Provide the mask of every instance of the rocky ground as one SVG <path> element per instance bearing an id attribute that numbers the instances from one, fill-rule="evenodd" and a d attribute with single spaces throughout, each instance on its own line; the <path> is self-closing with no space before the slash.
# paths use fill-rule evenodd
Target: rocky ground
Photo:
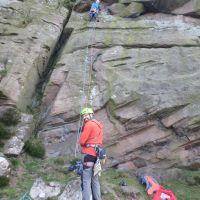
<path id="1" fill-rule="evenodd" d="M 18 158 L 10 158 L 9 160 L 12 171 L 12 178 L 9 187 L 1 187 L 0 194 L 0 198 L 3 200 L 9 200 L 18 199 L 23 196 L 26 192 L 29 192 L 32 198 L 36 200 L 42 199 L 61 200 L 76 200 L 81 197 L 80 186 L 80 177 L 73 172 L 68 172 L 67 169 L 71 162 L 75 158 L 66 157 L 62 157 L 46 159 L 36 159 L 24 154 Z M 133 170 L 123 171 L 125 170 L 118 170 L 111 168 L 106 170 L 104 169 L 100 178 L 102 190 L 102 196 L 103 200 L 130 200 L 135 196 L 137 200 L 145 200 L 149 199 L 145 191 L 145 187 L 139 183 Z M 161 184 L 175 193 L 178 199 L 189 200 L 198 200 L 199 196 L 200 175 L 200 171 L 184 170 L 177 169 L 179 179 L 165 179 L 157 176 L 156 180 Z M 127 185 L 125 186 L 120 186 L 124 181 Z M 171 174 L 176 172 L 171 171 Z"/>

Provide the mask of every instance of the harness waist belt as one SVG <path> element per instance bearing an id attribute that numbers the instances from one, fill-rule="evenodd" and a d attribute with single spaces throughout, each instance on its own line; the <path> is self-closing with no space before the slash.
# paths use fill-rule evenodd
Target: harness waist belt
<path id="1" fill-rule="evenodd" d="M 92 147 L 95 148 L 100 146 L 102 145 L 96 144 L 87 144 L 84 146 L 88 147 Z"/>
<path id="2" fill-rule="evenodd" d="M 82 164 L 89 167 L 93 167 L 94 166 L 94 162 L 85 162 Z"/>

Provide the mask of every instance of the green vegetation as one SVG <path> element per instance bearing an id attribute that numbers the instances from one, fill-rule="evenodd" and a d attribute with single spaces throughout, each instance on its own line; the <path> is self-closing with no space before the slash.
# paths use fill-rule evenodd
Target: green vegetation
<path id="1" fill-rule="evenodd" d="M 1 77 L 5 77 L 6 76 L 8 72 L 7 69 L 2 70 L 0 71 L 0 75 Z"/>
<path id="2" fill-rule="evenodd" d="M 72 9 L 76 0 L 60 0 L 62 1 L 61 4 L 65 7 L 70 10 Z"/>
<path id="3" fill-rule="evenodd" d="M 8 139 L 12 136 L 12 132 L 2 123 L 0 121 L 0 139 Z"/>
<path id="4" fill-rule="evenodd" d="M 141 199 L 146 200 L 148 200 L 148 197 L 145 191 L 143 190 L 145 189 L 138 181 L 134 175 L 131 175 L 131 172 L 124 172 L 118 171 L 115 169 L 109 169 L 102 173 L 101 182 L 103 182 L 103 188 L 104 192 L 102 194 L 105 199 L 105 200 L 110 199 L 108 200 L 116 199 L 114 196 L 114 194 L 118 196 L 121 199 L 131 199 L 133 194 L 132 193 L 131 191 L 126 193 L 123 191 L 123 187 L 122 187 L 118 184 L 123 180 L 125 180 L 127 182 L 128 186 L 130 186 L 134 188 L 140 192 L 136 195 Z M 113 192 L 113 194 L 108 191 L 106 191 L 106 185 L 112 188 Z"/>
<path id="5" fill-rule="evenodd" d="M 43 159 L 34 158 L 28 155 L 23 155 L 22 157 L 9 159 L 13 167 L 13 173 L 12 180 L 9 184 L 9 179 L 0 180 L 0 185 L 2 185 L 0 191 L 0 199 L 6 197 L 10 199 L 19 199 L 25 192 L 30 190 L 35 180 L 40 177 L 46 182 L 54 181 L 62 184 L 66 184 L 70 181 L 77 179 L 78 177 L 75 173 L 67 171 L 67 167 L 65 167 L 65 164 L 69 164 L 76 160 L 70 157 L 60 157 L 47 159 Z M 117 195 L 118 199 L 124 200 L 131 199 L 132 195 L 132 190 L 126 192 L 123 187 L 119 186 L 119 183 L 123 180 L 127 181 L 128 186 L 136 189 L 137 193 L 137 198 L 144 200 L 150 200 L 145 191 L 145 187 L 138 182 L 132 171 L 126 172 L 117 171 L 116 169 L 109 169 L 102 172 L 101 180 L 102 190 L 102 195 L 104 200 L 115 200 Z M 178 199 L 187 200 L 199 200 L 200 174 L 200 170 L 196 171 L 183 170 L 183 172 L 179 179 L 170 180 L 160 184 L 167 188 L 172 190 Z"/>
<path id="6" fill-rule="evenodd" d="M 20 12 L 22 20 L 21 21 L 19 25 L 17 26 L 24 28 L 25 27 L 33 21 L 33 16 L 31 14 L 31 9 L 25 10 L 25 8 L 22 12 L 21 10 L 21 14 Z"/>
<path id="7" fill-rule="evenodd" d="M 18 121 L 19 123 L 20 117 L 20 112 L 18 110 L 14 108 L 11 108 L 7 110 L 4 114 L 0 121 L 3 122 L 6 126 L 17 125 Z"/>
<path id="8" fill-rule="evenodd" d="M 33 138 L 31 138 L 25 142 L 24 148 L 27 153 L 32 156 L 38 158 L 44 158 L 45 154 L 45 148 L 44 146 L 39 139 Z"/>
<path id="9" fill-rule="evenodd" d="M 5 187 L 9 185 L 9 178 L 7 177 L 0 177 L 0 188 L 3 187 Z"/>
<path id="10" fill-rule="evenodd" d="M 188 200 L 199 200 L 199 196 L 200 178 L 200 170 L 193 171 L 191 170 L 183 170 L 182 174 L 180 175 L 178 179 L 171 180 L 163 182 L 162 184 L 165 188 L 170 189 L 172 190 L 177 197 L 177 199 Z"/>
<path id="11" fill-rule="evenodd" d="M 45 159 L 41 160 L 43 159 L 34 158 L 26 154 L 18 158 L 17 162 L 14 158 L 15 161 L 11 160 L 11 162 L 13 166 L 13 161 L 17 167 L 14 168 L 12 179 L 9 186 L 3 187 L 0 190 L 0 199 L 5 197 L 9 199 L 18 199 L 26 192 L 30 191 L 31 188 L 35 180 L 40 177 L 46 182 L 54 181 L 63 184 L 67 184 L 69 181 L 77 179 L 78 176 L 74 173 L 66 173 L 67 169 L 64 165 L 58 164 L 58 159 L 60 163 L 61 159 L 65 164 L 70 163 L 71 159 L 70 157 L 64 157 Z"/>
<path id="12" fill-rule="evenodd" d="M 64 165 L 65 160 L 62 158 L 56 158 L 54 161 L 54 163 L 60 165 Z"/>
<path id="13" fill-rule="evenodd" d="M 177 197 L 177 199 L 188 200 L 198 200 L 199 198 L 200 176 L 200 170 L 193 171 L 189 170 L 183 170 L 182 173 L 178 179 L 169 180 L 159 184 L 163 185 L 162 186 L 173 191 L 173 192 Z M 148 200 L 150 199 L 147 195 L 145 191 L 145 187 L 138 182 L 134 175 L 131 175 L 131 172 L 119 172 L 114 169 L 110 169 L 105 171 L 102 175 L 101 181 L 103 182 L 103 186 L 104 188 L 106 184 L 110 186 L 111 186 L 115 193 L 116 194 L 121 198 L 119 199 L 130 199 L 129 195 L 124 193 L 119 185 L 120 180 L 125 180 L 129 186 L 132 186 L 136 188 L 140 191 L 139 198 L 143 199 L 144 200 Z M 110 200 L 115 199 L 113 195 L 104 189 L 103 193 L 102 193 L 105 200 Z"/>
<path id="14" fill-rule="evenodd" d="M 17 109 L 11 108 L 7 110 L 0 119 L 0 139 L 9 139 L 13 134 L 13 132 L 11 128 L 8 128 L 8 126 L 16 125 L 19 121 L 20 119 L 20 115 L 19 111 L 15 110 Z"/>
<path id="15" fill-rule="evenodd" d="M 16 158 L 11 158 L 9 159 L 11 164 L 13 168 L 17 168 L 20 164 L 20 161 Z"/>

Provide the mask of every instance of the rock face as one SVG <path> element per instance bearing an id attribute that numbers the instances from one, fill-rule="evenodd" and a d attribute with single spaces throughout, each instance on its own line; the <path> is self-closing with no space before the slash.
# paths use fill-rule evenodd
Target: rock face
<path id="1" fill-rule="evenodd" d="M 200 2 L 198 1 L 192 0 L 178 8 L 172 11 L 172 13 L 176 14 L 180 14 L 193 16 L 198 17 L 200 16 Z"/>
<path id="2" fill-rule="evenodd" d="M 169 12 L 179 7 L 180 7 L 186 3 L 190 1 L 191 0 L 167 0 L 169 1 L 161 0 L 153 0 L 152 3 L 155 8 L 162 12 Z"/>
<path id="3" fill-rule="evenodd" d="M 0 156 L 0 177 L 7 177 L 9 175 L 10 171 L 10 165 L 6 158 Z"/>
<path id="4" fill-rule="evenodd" d="M 23 113 L 22 115 L 21 113 L 21 118 L 20 122 L 17 126 L 16 129 L 15 136 L 14 136 L 7 141 L 6 142 L 4 146 L 4 151 L 3 151 L 5 155 L 19 156 L 22 151 L 24 146 L 25 141 L 29 138 L 33 129 L 32 126 L 33 117 L 32 115 Z"/>
<path id="5" fill-rule="evenodd" d="M 82 198 L 82 194 L 80 185 L 81 185 L 80 181 L 76 180 L 74 181 L 72 181 L 68 184 L 67 185 L 64 190 L 62 194 L 58 197 L 58 200 L 81 200 Z"/>
<path id="6" fill-rule="evenodd" d="M 145 15 L 133 21 L 115 17 L 110 17 L 102 12 L 100 22 L 87 24 L 80 22 L 87 16 L 73 13 L 67 26 L 74 30 L 50 78 L 43 100 L 43 106 L 49 111 L 43 121 L 39 134 L 46 146 L 48 155 L 53 156 L 65 153 L 74 153 L 77 132 L 80 107 L 87 102 L 87 95 L 89 90 L 89 103 L 96 110 L 95 117 L 105 124 L 105 135 L 104 139 L 110 159 L 108 165 L 115 166 L 127 162 L 124 166 L 138 169 L 147 166 L 164 168 L 176 165 L 190 165 L 191 160 L 195 161 L 200 155 L 198 142 L 199 134 L 199 89 L 200 85 L 199 76 L 199 64 L 200 20 L 188 17 L 157 14 Z M 52 98 L 47 98 L 51 93 L 53 87 L 57 88 Z M 90 65 L 92 69 L 91 80 L 90 82 Z M 91 46 L 87 52 L 87 45 Z M 187 146 L 191 145 L 191 149 Z"/>
<path id="7" fill-rule="evenodd" d="M 59 183 L 49 182 L 51 183 L 45 184 L 45 182 L 41 179 L 37 179 L 33 185 L 30 191 L 30 195 L 33 200 L 47 200 L 49 198 L 55 197 L 59 195 L 61 191 L 62 187 Z"/>
<path id="8" fill-rule="evenodd" d="M 200 123 L 200 91 L 199 69 L 200 57 L 200 19 L 182 15 L 199 16 L 199 5 L 197 1 L 189 0 L 164 1 L 140 0 L 107 1 L 100 15 L 100 22 L 88 23 L 88 13 L 72 13 L 63 33 L 62 31 L 68 12 L 58 3 L 61 1 L 33 1 L 2 1 L 0 5 L 1 18 L 0 43 L 0 103 L 2 111 L 10 104 L 23 109 L 29 104 L 38 82 L 47 65 L 49 59 L 61 33 L 68 34 L 68 42 L 63 46 L 63 50 L 56 63 L 45 89 L 42 100 L 40 120 L 38 134 L 45 144 L 48 156 L 54 156 L 75 153 L 80 108 L 87 104 L 95 109 L 95 117 L 104 122 L 104 139 L 109 158 L 108 166 L 116 166 L 120 169 L 130 168 L 137 169 L 148 167 L 154 168 L 168 168 L 174 166 L 199 166 L 200 158 L 200 141 L 199 137 Z M 116 3 L 122 10 L 117 9 L 116 16 L 112 16 L 107 13 L 107 4 Z M 87 10 L 88 1 L 80 2 L 76 10 L 80 12 Z M 140 12 L 134 10 L 134 5 L 139 5 L 143 7 Z M 159 13 L 147 13 L 150 11 L 172 13 L 176 15 L 170 15 Z M 22 134 L 27 126 L 22 126 L 19 130 Z M 109 5 L 114 12 L 116 4 Z M 13 138 L 14 144 L 18 144 L 17 138 Z M 132 19 L 124 17 L 135 17 L 142 14 L 142 16 Z M 122 15 L 124 8 L 126 15 Z"/>
<path id="9" fill-rule="evenodd" d="M 127 6 L 126 6 L 123 4 L 118 3 L 114 4 L 111 5 L 108 9 L 109 13 L 113 14 L 111 15 L 116 15 L 122 17 L 136 17 L 140 15 L 140 14 L 144 12 L 144 9 L 143 4 L 139 3 L 138 3 L 132 2 L 134 3 L 131 3 Z"/>
<path id="10" fill-rule="evenodd" d="M 33 200 L 46 200 L 50 198 L 56 197 L 59 200 L 80 200 L 82 199 L 81 186 L 80 180 L 76 180 L 69 182 L 65 187 L 63 191 L 63 185 L 54 182 L 46 183 L 40 178 L 39 177 L 34 183 L 30 191 L 30 195 Z M 60 192 L 62 191 L 62 193 Z M 61 196 L 60 194 L 61 193 Z"/>
<path id="11" fill-rule="evenodd" d="M 0 86 L 0 96 L 1 104 L 6 105 L 10 104 L 15 105 L 17 104 L 20 108 L 24 109 L 31 103 L 31 99 L 37 84 L 47 65 L 50 56 L 61 33 L 63 25 L 67 17 L 68 11 L 62 7 L 59 6 L 59 1 L 43 1 L 45 0 L 37 1 L 38 0 L 30 1 L 15 1 L 5 0 L 1 1 L 0 8 L 1 17 L 0 18 L 1 27 L 0 32 Z"/>

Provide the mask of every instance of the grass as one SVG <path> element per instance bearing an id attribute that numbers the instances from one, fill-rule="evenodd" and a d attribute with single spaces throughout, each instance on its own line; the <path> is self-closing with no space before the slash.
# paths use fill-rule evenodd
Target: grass
<path id="1" fill-rule="evenodd" d="M 33 184 L 37 178 L 41 177 L 44 181 L 48 182 L 53 181 L 58 182 L 62 184 L 65 184 L 72 180 L 76 179 L 77 175 L 74 173 L 64 173 L 68 170 L 67 169 L 63 167 L 65 166 L 59 162 L 59 164 L 58 165 L 58 160 L 62 160 L 66 165 L 66 163 L 70 163 L 71 158 L 67 157 L 44 159 L 33 158 L 30 156 L 26 154 L 19 158 L 18 161 L 11 159 L 12 167 L 14 171 L 13 170 L 13 175 L 9 186 L 1 188 L 0 191 L 0 199 L 5 197 L 8 199 L 19 199 L 25 192 L 29 192 Z"/>
<path id="2" fill-rule="evenodd" d="M 181 176 L 177 179 L 169 180 L 164 182 L 160 184 L 167 189 L 172 190 L 175 195 L 176 195 L 177 199 L 186 200 L 199 200 L 199 196 L 200 194 L 199 190 L 200 186 L 200 169 L 195 171 L 189 170 L 183 170 Z M 132 186 L 136 188 L 140 191 L 140 198 L 144 200 L 150 200 L 145 191 L 145 187 L 139 183 L 137 179 L 133 176 L 132 177 L 131 172 L 119 172 L 114 169 L 109 169 L 102 173 L 102 174 L 101 182 L 105 183 L 103 185 L 106 183 L 110 184 L 117 195 L 118 196 L 122 199 L 130 199 L 130 197 L 125 195 L 127 195 L 128 194 L 124 194 L 119 185 L 120 180 L 125 180 L 128 184 L 128 186 Z M 103 198 L 105 198 L 105 200 L 109 199 L 110 200 L 115 199 L 113 195 L 107 192 L 103 193 Z"/>
<path id="3" fill-rule="evenodd" d="M 4 112 L 2 119 L 1 117 L 0 121 L 7 126 L 17 125 L 20 120 L 21 115 L 20 114 L 20 113 L 17 109 L 13 108 L 8 109 L 5 113 Z"/>
<path id="4" fill-rule="evenodd" d="M 200 194 L 199 190 L 200 186 L 200 170 L 193 171 L 191 170 L 183 170 L 183 171 L 179 178 L 162 183 L 163 186 L 168 189 L 171 189 L 177 197 L 177 199 L 186 200 L 199 200 L 200 198 L 199 196 Z"/>
<path id="5" fill-rule="evenodd" d="M 0 188 L 5 187 L 9 185 L 9 178 L 7 177 L 0 177 Z"/>
<path id="6" fill-rule="evenodd" d="M 8 139 L 12 136 L 12 132 L 2 123 L 0 121 L 0 139 Z"/>
<path id="7" fill-rule="evenodd" d="M 24 148 L 27 153 L 32 156 L 38 158 L 44 158 L 45 154 L 45 148 L 43 144 L 39 140 L 35 138 L 32 138 L 28 140 L 25 143 Z"/>
<path id="8" fill-rule="evenodd" d="M 62 184 L 67 184 L 69 181 L 77 179 L 78 176 L 74 173 L 67 171 L 67 167 L 65 167 L 65 164 L 70 164 L 74 159 L 70 157 L 60 157 L 56 158 L 42 159 L 34 158 L 26 154 L 25 154 L 18 158 L 9 158 L 12 166 L 12 176 L 8 186 L 0 187 L 0 199 L 6 198 L 9 199 L 19 199 L 25 192 L 29 192 L 32 186 L 36 179 L 41 177 L 45 182 L 53 181 L 58 182 Z M 102 196 L 104 200 L 116 200 L 115 195 L 117 195 L 120 200 L 126 200 L 131 199 L 131 194 L 125 193 L 119 185 L 120 181 L 125 180 L 129 186 L 136 188 L 139 192 L 138 196 L 140 200 L 150 200 L 145 191 L 145 187 L 141 185 L 133 174 L 133 172 L 121 172 L 111 168 L 103 171 L 100 180 L 102 187 Z M 199 200 L 200 174 L 200 170 L 195 171 L 183 170 L 182 175 L 177 179 L 166 181 L 160 184 L 166 188 L 172 190 L 178 199 L 185 200 Z M 112 191 L 108 190 L 106 186 L 110 187 Z"/>
<path id="9" fill-rule="evenodd" d="M 16 158 L 11 158 L 9 159 L 11 164 L 11 165 L 13 168 L 17 168 L 20 164 L 19 160 Z"/>
<path id="10" fill-rule="evenodd" d="M 104 183 L 110 185 L 118 197 L 123 200 L 127 199 L 131 199 L 131 195 L 133 194 L 124 193 L 121 186 L 118 184 L 123 180 L 125 180 L 127 182 L 128 186 L 131 186 L 140 191 L 140 194 L 138 194 L 143 200 L 147 200 L 149 198 L 144 190 L 144 187 L 140 184 L 136 178 L 136 177 L 131 175 L 131 172 L 124 172 L 118 171 L 115 169 L 108 169 L 102 173 L 101 181 L 102 183 L 103 181 L 103 185 L 105 185 Z M 113 198 L 114 199 L 116 198 L 110 193 L 103 193 L 103 198 L 108 199 L 109 199 L 110 196 L 110 200 Z"/>

